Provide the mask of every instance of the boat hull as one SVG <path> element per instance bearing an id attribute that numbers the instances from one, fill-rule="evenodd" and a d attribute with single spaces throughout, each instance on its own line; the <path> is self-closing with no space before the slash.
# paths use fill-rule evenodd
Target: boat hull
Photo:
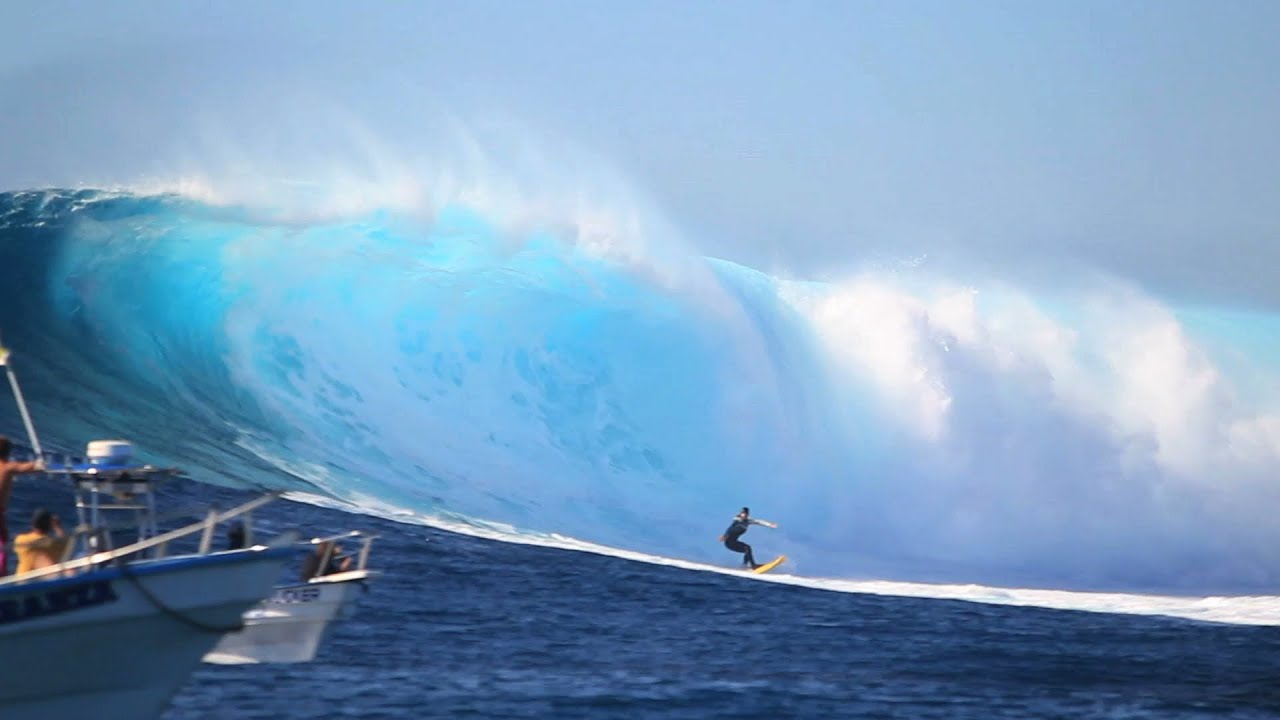
<path id="1" fill-rule="evenodd" d="M 138 562 L 123 568 L 100 569 L 70 577 L 11 584 L 0 589 L 0 645 L 9 661 L 0 677 L 0 704 L 5 720 L 46 720 L 51 717 L 91 717 L 106 720 L 135 720 L 157 717 L 224 632 L 240 623 L 243 612 L 269 594 L 283 567 L 294 554 L 285 548 L 255 548 L 233 552 Z"/>
<path id="2" fill-rule="evenodd" d="M 354 571 L 320 578 L 311 582 L 279 587 L 273 595 L 244 614 L 244 630 L 226 634 L 205 658 L 206 662 L 218 664 L 279 663 L 304 663 L 314 659 L 330 625 L 335 620 L 349 616 L 371 573 L 367 571 Z"/>

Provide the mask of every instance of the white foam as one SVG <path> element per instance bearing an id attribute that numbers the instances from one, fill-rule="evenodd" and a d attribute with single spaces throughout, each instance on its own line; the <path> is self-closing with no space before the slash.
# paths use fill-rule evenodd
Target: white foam
<path id="1" fill-rule="evenodd" d="M 867 579 L 851 579 L 812 577 L 776 572 L 765 574 L 748 573 L 736 567 L 727 567 L 609 547 L 561 535 L 523 532 L 509 525 L 460 519 L 453 520 L 407 511 L 370 497 L 353 497 L 350 501 L 307 493 L 290 493 L 285 496 L 292 500 L 343 511 L 373 515 L 396 521 L 422 525 L 463 535 L 503 542 L 584 552 L 650 564 L 733 576 L 743 579 L 843 593 L 973 602 L 992 605 L 1030 607 L 1100 613 L 1168 617 L 1215 623 L 1262 626 L 1280 626 L 1280 596 L 1187 596 L 1109 592 L 1094 592 L 989 586 L 974 584 L 936 584 Z"/>
<path id="2" fill-rule="evenodd" d="M 884 400 L 887 413 L 898 416 L 908 430 L 932 441 L 941 438 L 966 419 L 953 402 L 953 394 L 978 368 L 1000 379 L 1000 385 L 1019 390 L 1018 397 L 1051 400 L 1060 416 L 1086 419 L 1168 475 L 1183 478 L 1272 476 L 1280 460 L 1280 410 L 1245 394 L 1212 363 L 1209 349 L 1193 339 L 1170 308 L 1118 280 L 1102 283 L 1070 299 L 1071 324 L 1040 311 L 1031 293 L 995 286 L 991 293 L 933 278 L 916 279 L 917 288 L 895 275 L 868 273 L 817 290 L 810 284 L 783 284 L 781 295 L 809 319 L 841 374 L 869 378 Z M 980 294 L 990 297 L 984 310 L 977 301 Z"/>

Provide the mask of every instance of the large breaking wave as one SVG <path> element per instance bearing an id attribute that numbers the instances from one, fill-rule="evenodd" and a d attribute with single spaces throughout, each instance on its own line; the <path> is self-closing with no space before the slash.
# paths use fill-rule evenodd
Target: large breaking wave
<path id="1" fill-rule="evenodd" d="M 1280 419 L 1275 316 L 1165 303 L 1115 283 L 1099 281 L 1051 294 L 902 266 L 869 268 L 840 282 L 792 281 L 696 254 L 645 253 L 569 216 L 515 224 L 459 201 L 428 213 L 349 211 L 310 220 L 174 195 L 51 190 L 0 194 L 0 328 L 18 360 L 36 418 L 51 441 L 73 447 L 94 436 L 128 434 L 150 454 L 214 478 L 317 492 L 362 505 L 453 522 L 494 523 L 645 553 L 723 564 L 733 561 L 714 539 L 744 503 L 783 528 L 749 535 L 759 547 L 789 553 L 803 572 L 831 576 L 1092 588 L 1230 590 L 1273 588 L 1279 581 Z"/>

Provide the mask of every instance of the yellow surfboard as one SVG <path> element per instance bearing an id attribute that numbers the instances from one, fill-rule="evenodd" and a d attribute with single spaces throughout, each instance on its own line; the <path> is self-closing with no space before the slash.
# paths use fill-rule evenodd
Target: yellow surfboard
<path id="1" fill-rule="evenodd" d="M 764 573 L 769 571 L 781 564 L 787 559 L 785 555 L 781 555 L 770 562 L 758 566 L 752 570 L 756 573 Z"/>

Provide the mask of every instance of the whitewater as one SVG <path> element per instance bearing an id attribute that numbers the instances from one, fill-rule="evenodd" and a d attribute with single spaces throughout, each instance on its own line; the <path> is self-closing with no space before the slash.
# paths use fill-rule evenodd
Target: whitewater
<path id="1" fill-rule="evenodd" d="M 1280 389 L 1275 364 L 1280 319 L 1268 313 L 1161 299 L 1119 279 L 1093 275 L 1047 290 L 912 262 L 881 263 L 823 280 L 784 277 L 659 242 L 663 227 L 625 212 L 510 216 L 462 195 L 424 210 L 350 207 L 308 217 L 196 193 L 52 189 L 0 194 L 0 284 L 6 341 L 32 387 L 30 401 L 49 442 L 75 448 L 87 437 L 126 432 L 152 457 L 227 483 L 284 489 L 308 501 L 512 541 L 561 547 L 728 573 L 735 559 L 714 540 L 742 504 L 782 527 L 748 535 L 760 554 L 787 553 L 789 572 L 757 579 L 843 591 L 1164 615 L 1249 624 L 1280 624 L 1280 531 L 1273 522 L 1280 459 Z"/>

